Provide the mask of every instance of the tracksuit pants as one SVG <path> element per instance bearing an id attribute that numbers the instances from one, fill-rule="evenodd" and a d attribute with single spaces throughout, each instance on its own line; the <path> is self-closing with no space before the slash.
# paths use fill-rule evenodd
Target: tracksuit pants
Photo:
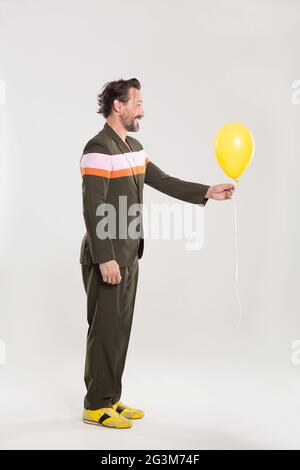
<path id="1" fill-rule="evenodd" d="M 88 327 L 84 379 L 87 391 L 84 401 L 84 408 L 93 410 L 104 407 L 110 407 L 120 400 L 122 388 L 122 376 L 124 369 L 132 324 L 139 270 L 139 261 L 137 255 L 132 264 L 120 268 L 121 282 L 114 285 L 104 282 L 98 264 L 82 265 L 82 274 L 84 286 L 87 296 L 87 315 Z"/>

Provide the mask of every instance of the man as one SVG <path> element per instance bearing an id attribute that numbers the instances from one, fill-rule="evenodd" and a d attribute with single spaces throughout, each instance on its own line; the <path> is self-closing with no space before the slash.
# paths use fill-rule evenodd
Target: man
<path id="1" fill-rule="evenodd" d="M 128 428 L 132 426 L 132 419 L 142 418 L 145 414 L 142 410 L 128 406 L 120 401 L 122 385 L 121 380 L 124 368 L 131 329 L 138 278 L 139 260 L 142 256 L 144 244 L 142 222 L 143 187 L 144 183 L 172 197 L 188 202 L 204 206 L 209 198 L 219 200 L 230 199 L 235 189 L 233 184 L 220 184 L 213 186 L 180 180 L 169 175 L 163 171 L 150 160 L 139 141 L 131 136 L 127 136 L 127 132 L 137 132 L 139 128 L 139 121 L 144 115 L 141 86 L 137 79 L 133 78 L 128 80 L 120 80 L 107 83 L 98 97 L 99 111 L 106 120 L 103 129 L 85 144 L 80 163 L 82 178 L 83 212 L 86 230 L 81 247 L 80 260 L 84 285 L 87 296 L 87 313 L 88 327 L 85 369 L 85 381 L 87 392 L 84 400 L 83 421 L 88 423 L 117 428 Z"/>

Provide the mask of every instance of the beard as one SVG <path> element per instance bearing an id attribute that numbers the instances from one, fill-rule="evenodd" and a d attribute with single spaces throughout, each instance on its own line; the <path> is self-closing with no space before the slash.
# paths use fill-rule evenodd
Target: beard
<path id="1" fill-rule="evenodd" d="M 137 117 L 133 118 L 124 117 L 122 118 L 121 116 L 121 121 L 124 128 L 129 132 L 135 132 L 139 131 L 139 122 Z"/>

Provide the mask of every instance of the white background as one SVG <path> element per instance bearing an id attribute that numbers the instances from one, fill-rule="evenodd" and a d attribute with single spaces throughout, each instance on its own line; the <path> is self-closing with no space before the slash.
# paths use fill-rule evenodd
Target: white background
<path id="1" fill-rule="evenodd" d="M 0 0 L 0 79 L 6 83 L 6 104 L 0 104 L 1 126 L 0 198 L 1 216 L 1 297 L 0 340 L 6 343 L 6 364 L 1 365 L 0 448 L 84 448 L 105 449 L 300 448 L 300 367 L 291 362 L 293 340 L 300 339 L 299 296 L 299 134 L 300 104 L 292 104 L 292 83 L 300 77 L 300 5 L 297 0 L 151 1 Z M 138 137 L 152 161 L 175 177 L 207 184 L 231 182 L 219 167 L 213 153 L 213 140 L 218 129 L 227 122 L 242 121 L 252 130 L 257 146 L 252 163 L 241 178 L 236 194 L 239 240 L 239 288 L 243 314 L 238 328 L 239 311 L 235 291 L 235 260 L 234 201 L 209 201 L 204 209 L 205 239 L 202 251 L 188 252 L 184 241 L 145 240 L 132 332 L 123 379 L 123 402 L 144 409 L 146 418 L 134 422 L 132 429 L 112 432 L 80 422 L 84 393 L 83 370 L 87 327 L 86 304 L 79 261 L 80 244 L 86 229 L 83 223 L 79 161 L 85 143 L 103 127 L 104 120 L 97 112 L 96 96 L 107 81 L 135 77 L 141 80 L 145 114 Z M 176 202 L 165 195 L 145 186 L 144 202 Z"/>

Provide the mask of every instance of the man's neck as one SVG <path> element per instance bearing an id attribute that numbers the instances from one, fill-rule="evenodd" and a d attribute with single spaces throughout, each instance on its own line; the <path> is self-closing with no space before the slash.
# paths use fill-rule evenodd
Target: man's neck
<path id="1" fill-rule="evenodd" d="M 125 138 L 126 140 L 127 131 L 121 124 L 111 119 L 107 118 L 106 121 L 109 126 L 117 133 L 122 140 L 126 143 Z"/>

